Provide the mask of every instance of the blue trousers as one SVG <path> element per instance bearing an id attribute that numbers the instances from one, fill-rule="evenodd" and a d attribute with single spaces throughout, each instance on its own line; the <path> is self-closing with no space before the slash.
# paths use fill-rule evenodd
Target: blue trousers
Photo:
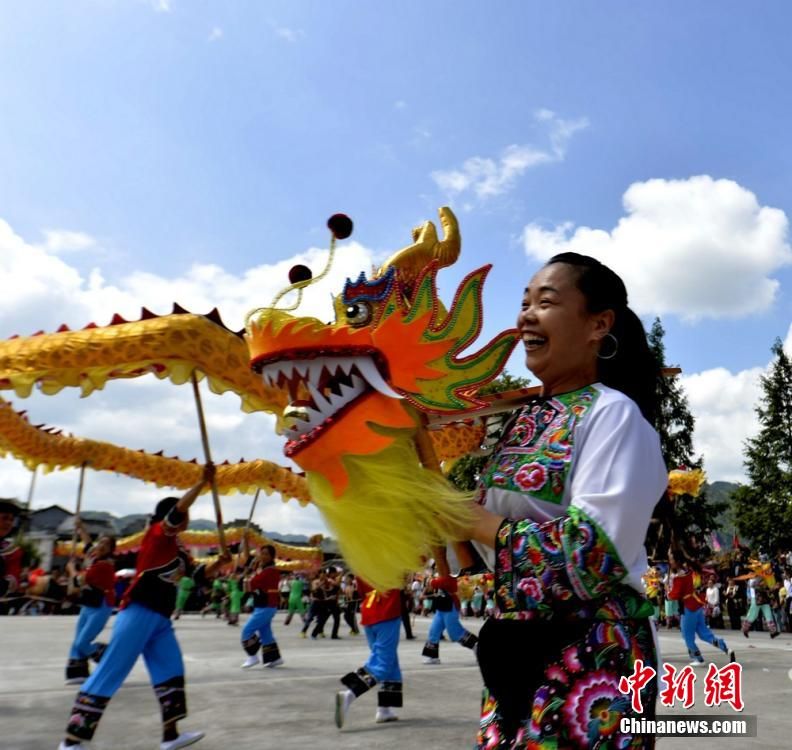
<path id="1" fill-rule="evenodd" d="M 98 647 L 94 640 L 102 631 L 112 612 L 112 608 L 104 601 L 99 607 L 82 606 L 76 628 L 75 637 L 70 650 L 69 658 L 84 660 L 90 658 Z"/>
<path id="2" fill-rule="evenodd" d="M 458 641 L 468 632 L 460 622 L 458 609 L 455 607 L 450 611 L 444 612 L 436 611 L 430 627 L 427 639 L 429 642 L 438 643 L 444 631 L 447 631 L 450 639 L 455 642 Z"/>
<path id="3" fill-rule="evenodd" d="M 134 666 L 139 656 L 143 656 L 152 684 L 156 686 L 176 677 L 183 677 L 184 671 L 182 656 L 170 619 L 141 605 L 133 603 L 120 611 L 116 617 L 111 640 L 96 669 L 82 687 L 80 692 L 109 699 L 120 687 Z"/>
<path id="4" fill-rule="evenodd" d="M 251 638 L 256 634 L 262 646 L 274 643 L 275 639 L 272 631 L 271 622 L 277 610 L 273 607 L 267 607 L 265 608 L 256 608 L 244 626 L 241 635 L 241 639 L 243 643 Z"/>
<path id="5" fill-rule="evenodd" d="M 371 654 L 363 667 L 379 682 L 402 682 L 402 677 L 399 665 L 397 652 L 400 635 L 401 617 L 396 618 L 364 627 Z"/>
<path id="6" fill-rule="evenodd" d="M 681 619 L 681 631 L 690 656 L 700 660 L 701 655 L 695 641 L 696 636 L 710 644 L 724 651 L 727 651 L 725 642 L 721 639 L 717 638 L 707 626 L 705 620 L 703 607 L 695 611 L 691 611 L 683 608 L 683 613 Z"/>

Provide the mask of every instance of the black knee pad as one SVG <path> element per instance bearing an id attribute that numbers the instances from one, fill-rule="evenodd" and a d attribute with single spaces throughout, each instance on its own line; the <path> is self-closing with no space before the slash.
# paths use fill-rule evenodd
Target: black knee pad
<path id="1" fill-rule="evenodd" d="M 87 679 L 89 675 L 88 659 L 69 659 L 67 663 L 66 672 L 66 679 L 68 680 L 82 678 Z"/>
<path id="2" fill-rule="evenodd" d="M 176 676 L 164 682 L 154 686 L 154 690 L 157 698 L 160 703 L 163 724 L 168 723 L 182 719 L 187 716 L 187 712 L 185 686 L 185 681 L 183 676 Z"/>
<path id="3" fill-rule="evenodd" d="M 91 741 L 105 709 L 110 699 L 80 692 L 75 700 L 66 730 L 67 737 L 74 740 L 87 742 Z"/>
<path id="4" fill-rule="evenodd" d="M 424 646 L 422 653 L 422 656 L 432 658 L 439 658 L 439 644 L 429 641 L 427 641 Z"/>
<path id="5" fill-rule="evenodd" d="M 385 707 L 400 708 L 403 704 L 403 698 L 402 683 L 393 681 L 384 681 L 378 693 L 378 707 Z"/>
<path id="6" fill-rule="evenodd" d="M 470 649 L 474 649 L 478 642 L 477 636 L 470 632 L 466 631 L 464 635 L 460 638 L 458 642 L 463 646 Z"/>
<path id="7" fill-rule="evenodd" d="M 247 639 L 242 640 L 242 646 L 245 651 L 250 655 L 255 655 L 260 647 L 260 640 L 257 634 L 255 634 Z"/>
<path id="8" fill-rule="evenodd" d="M 262 651 L 262 660 L 263 664 L 271 663 L 281 658 L 281 657 L 277 643 L 273 642 L 273 643 L 264 645 L 261 647 Z"/>
<path id="9" fill-rule="evenodd" d="M 352 691 L 356 697 L 361 695 L 373 687 L 377 684 L 376 678 L 364 668 L 360 668 L 355 672 L 351 672 L 345 675 L 341 678 L 341 682 Z"/>

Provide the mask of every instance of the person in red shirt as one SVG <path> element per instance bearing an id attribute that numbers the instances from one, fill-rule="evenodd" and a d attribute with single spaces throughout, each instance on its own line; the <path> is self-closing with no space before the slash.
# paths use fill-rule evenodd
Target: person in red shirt
<path id="1" fill-rule="evenodd" d="M 115 548 L 115 539 L 108 535 L 101 536 L 92 547 L 91 539 L 78 516 L 74 521 L 84 545 L 85 568 L 83 573 L 79 575 L 72 559 L 67 564 L 67 570 L 73 589 L 78 592 L 81 609 L 76 628 L 75 637 L 70 650 L 66 671 L 66 684 L 82 684 L 89 676 L 88 660 L 92 658 L 98 663 L 107 645 L 94 640 L 104 628 L 115 604 L 115 568 L 112 558 Z"/>
<path id="2" fill-rule="evenodd" d="M 15 500 L 0 498 L 0 598 L 13 594 L 19 589 L 22 569 L 23 552 L 12 536 L 16 529 L 19 518 L 22 514 L 22 509 Z M 0 602 L 0 613 L 4 605 Z"/>
<path id="3" fill-rule="evenodd" d="M 699 666 L 706 663 L 696 643 L 696 636 L 718 648 L 729 656 L 732 663 L 735 659 L 734 652 L 729 650 L 725 641 L 715 636 L 706 624 L 704 616 L 704 606 L 706 602 L 702 586 L 702 577 L 700 567 L 693 561 L 684 562 L 669 551 L 669 562 L 673 576 L 667 598 L 681 602 L 681 631 L 692 661 L 691 666 Z"/>
<path id="4" fill-rule="evenodd" d="M 137 559 L 136 574 L 121 600 L 121 608 L 116 618 L 112 638 L 98 666 L 80 689 L 67 725 L 66 735 L 57 750 L 86 750 L 82 743 L 91 741 L 106 707 L 142 654 L 161 708 L 164 735 L 159 750 L 177 750 L 200 740 L 203 732 L 178 733 L 177 722 L 187 716 L 183 660 L 170 618 L 175 606 L 178 580 L 185 574 L 191 574 L 199 582 L 230 561 L 229 554 L 221 554 L 211 565 L 195 567 L 191 557 L 178 541 L 178 534 L 186 529 L 189 521 L 189 509 L 203 488 L 213 480 L 214 465 L 206 464 L 201 481 L 179 498 L 167 497 L 158 503 L 142 542 Z"/>
<path id="5" fill-rule="evenodd" d="M 477 636 L 470 632 L 461 624 L 459 616 L 458 582 L 447 570 L 441 570 L 442 575 L 433 578 L 430 582 L 430 587 L 435 590 L 434 605 L 435 614 L 429 630 L 428 637 L 422 652 L 423 662 L 427 664 L 440 664 L 439 643 L 444 631 L 447 631 L 450 639 L 475 652 L 478 641 Z"/>
<path id="6" fill-rule="evenodd" d="M 377 723 L 394 721 L 399 718 L 392 709 L 402 707 L 402 677 L 398 660 L 398 647 L 401 623 L 401 589 L 396 589 L 380 592 L 374 589 L 360 577 L 356 581 L 362 599 L 361 620 L 370 648 L 370 656 L 364 665 L 356 671 L 344 675 L 340 680 L 347 688 L 336 693 L 335 720 L 337 728 L 342 728 L 350 705 L 358 697 L 379 683 L 378 706 L 375 718 Z"/>
<path id="7" fill-rule="evenodd" d="M 246 590 L 253 595 L 254 605 L 253 613 L 246 623 L 241 634 L 242 646 L 249 656 L 241 666 L 246 669 L 259 664 L 258 649 L 261 648 L 261 661 L 265 667 L 274 668 L 284 663 L 272 631 L 271 622 L 278 608 L 280 573 L 275 566 L 276 552 L 274 545 L 267 544 L 260 548 L 256 565 L 256 571 L 246 584 Z"/>

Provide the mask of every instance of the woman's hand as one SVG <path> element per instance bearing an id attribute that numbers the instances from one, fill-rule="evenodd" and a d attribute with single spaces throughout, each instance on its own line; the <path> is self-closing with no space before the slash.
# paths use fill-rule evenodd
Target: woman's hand
<path id="1" fill-rule="evenodd" d="M 202 481 L 204 485 L 208 484 L 212 484 L 215 477 L 216 472 L 216 468 L 214 464 L 210 461 L 205 464 L 203 472 Z"/>

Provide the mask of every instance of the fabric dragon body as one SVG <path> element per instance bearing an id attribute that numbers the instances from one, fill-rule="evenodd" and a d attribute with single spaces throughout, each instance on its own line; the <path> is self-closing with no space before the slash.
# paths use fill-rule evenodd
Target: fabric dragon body
<path id="1" fill-rule="evenodd" d="M 485 436 L 485 425 L 475 414 L 484 403 L 476 395 L 477 389 L 498 375 L 516 342 L 515 331 L 503 332 L 478 351 L 469 352 L 482 327 L 481 292 L 489 267 L 472 272 L 462 281 L 447 313 L 437 294 L 436 279 L 439 269 L 455 262 L 461 246 L 456 221 L 449 209 L 440 209 L 444 240 L 429 221 L 414 233 L 414 244 L 391 257 L 369 280 L 364 273 L 346 285 L 335 301 L 336 323 L 326 325 L 315 319 L 292 316 L 282 309 L 266 308 L 251 318 L 246 334 L 227 329 L 216 310 L 206 315 L 193 314 L 176 305 L 170 315 L 157 316 L 144 308 L 139 320 L 129 321 L 115 315 L 109 324 L 12 338 L 0 343 L 0 389 L 26 399 L 34 389 L 51 396 L 65 387 L 79 388 L 86 397 L 110 381 L 152 374 L 180 386 L 193 376 L 206 379 L 213 393 L 235 392 L 245 412 L 265 411 L 276 416 L 279 430 L 287 435 L 286 453 L 306 472 L 306 477 L 264 459 L 219 465 L 216 480 L 220 493 L 262 491 L 317 504 L 338 537 L 343 551 L 353 568 L 381 587 L 399 586 L 404 571 L 416 569 L 431 544 L 448 537 L 455 521 L 464 517 L 467 498 L 453 489 L 438 472 L 439 464 L 478 449 Z M 69 468 L 88 463 L 92 469 L 112 471 L 165 486 L 187 489 L 197 481 L 201 471 L 198 463 L 70 435 L 31 421 L 0 398 L 0 455 L 10 454 L 30 467 Z M 426 429 L 427 416 L 446 422 Z"/>

